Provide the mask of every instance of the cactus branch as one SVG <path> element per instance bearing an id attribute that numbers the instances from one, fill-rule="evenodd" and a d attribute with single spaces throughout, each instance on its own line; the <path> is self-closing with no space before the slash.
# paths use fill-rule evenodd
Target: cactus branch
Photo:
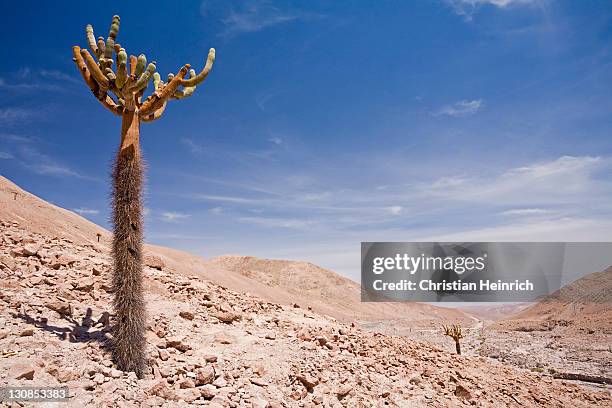
<path id="1" fill-rule="evenodd" d="M 215 58 L 215 49 L 211 48 L 209 51 L 206 63 L 202 71 L 197 75 L 186 80 L 185 79 L 181 80 L 181 85 L 186 87 L 190 87 L 198 85 L 204 81 L 212 68 Z"/>
<path id="2" fill-rule="evenodd" d="M 130 55 L 130 75 L 134 77 L 137 63 L 137 57 L 133 55 Z"/>
<path id="3" fill-rule="evenodd" d="M 161 107 L 156 110 L 152 113 L 146 116 L 143 116 L 142 119 L 143 122 L 150 122 L 154 121 L 158 119 L 162 116 L 167 105 L 167 99 L 162 105 Z"/>
<path id="4" fill-rule="evenodd" d="M 98 48 L 97 44 L 92 25 L 87 25 L 86 28 L 86 36 L 88 45 L 90 49 L 95 56 L 99 58 L 101 54 L 100 55 L 100 51 Z"/>
<path id="5" fill-rule="evenodd" d="M 148 116 L 162 106 L 165 101 L 172 95 L 180 85 L 181 80 L 184 78 L 190 66 L 187 64 L 181 68 L 175 77 L 167 84 L 162 88 L 155 91 L 145 102 L 141 107 L 140 112 L 142 116 Z"/>
<path id="6" fill-rule="evenodd" d="M 120 90 L 125 85 L 127 78 L 127 55 L 124 49 L 120 49 L 117 55 L 117 71 L 115 83 L 116 87 Z"/>
<path id="7" fill-rule="evenodd" d="M 101 89 L 105 90 L 109 88 L 109 81 L 106 77 L 102 72 L 100 68 L 88 51 L 84 49 L 81 49 L 80 52 L 84 59 L 87 67 L 93 78 L 97 83 Z"/>
<path id="8" fill-rule="evenodd" d="M 148 83 L 156 69 L 155 62 L 153 62 L 148 65 L 146 70 L 140 76 L 133 86 L 132 91 L 137 92 L 138 92 L 144 89 L 148 84 Z"/>
<path id="9" fill-rule="evenodd" d="M 100 102 L 103 106 L 116 115 L 121 115 L 123 111 L 122 107 L 118 106 L 112 98 L 103 91 L 101 92 L 97 82 L 92 77 L 82 57 L 80 47 L 74 45 L 73 50 L 73 59 L 84 80 L 91 90 L 94 95 Z"/>
<path id="10" fill-rule="evenodd" d="M 133 75 L 137 76 L 135 77 L 140 77 L 144 71 L 147 64 L 147 59 L 145 55 L 144 54 L 140 54 L 137 59 L 136 67 L 134 72 Z"/>

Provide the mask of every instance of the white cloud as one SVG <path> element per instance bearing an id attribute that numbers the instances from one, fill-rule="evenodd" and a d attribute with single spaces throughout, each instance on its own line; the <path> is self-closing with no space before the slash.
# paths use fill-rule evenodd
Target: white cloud
<path id="1" fill-rule="evenodd" d="M 203 147 L 191 139 L 189 138 L 183 138 L 182 137 L 181 142 L 192 154 L 197 155 L 201 154 L 203 151 Z"/>
<path id="2" fill-rule="evenodd" d="M 479 177 L 465 178 L 460 182 L 450 185 L 446 182 L 420 183 L 417 187 L 424 197 L 434 197 L 440 200 L 451 201 L 462 201 L 478 203 L 485 205 L 512 205 L 527 206 L 535 204 L 568 205 L 583 202 L 589 197 L 591 201 L 597 200 L 610 194 L 611 188 L 610 184 L 595 177 L 596 173 L 611 166 L 611 160 L 599 157 L 583 156 L 563 156 L 558 159 L 510 169 L 495 177 Z"/>
<path id="3" fill-rule="evenodd" d="M 99 210 L 86 208 L 76 208 L 72 210 L 82 216 L 89 215 L 95 215 L 99 214 Z"/>
<path id="4" fill-rule="evenodd" d="M 26 119 L 32 116 L 34 114 L 29 110 L 18 108 L 4 108 L 0 110 L 0 121 L 7 122 L 12 122 Z"/>
<path id="5" fill-rule="evenodd" d="M 549 214 L 552 212 L 549 210 L 538 208 L 520 208 L 518 209 L 514 209 L 508 210 L 501 212 L 501 215 L 510 216 L 527 216 L 540 215 Z"/>
<path id="6" fill-rule="evenodd" d="M 480 7 L 489 6 L 497 7 L 499 9 L 507 9 L 516 6 L 523 6 L 540 5 L 547 0 L 446 0 L 446 3 L 452 7 L 457 14 L 463 16 L 467 21 L 471 20 L 473 15 Z"/>
<path id="7" fill-rule="evenodd" d="M 262 217 L 241 217 L 240 221 L 246 222 L 269 228 L 275 228 L 302 229 L 307 229 L 313 226 L 315 224 L 313 222 L 308 220 L 288 218 Z"/>
<path id="8" fill-rule="evenodd" d="M 220 33 L 222 37 L 230 38 L 247 33 L 257 32 L 267 28 L 294 21 L 301 20 L 313 17 L 313 15 L 296 9 L 288 10 L 284 10 L 280 8 L 272 2 L 267 0 L 255 0 L 243 3 L 233 3 L 226 1 L 209 1 L 202 2 L 201 7 L 201 12 L 204 17 L 214 17 L 224 25 L 224 30 Z"/>
<path id="9" fill-rule="evenodd" d="M 273 137 L 268 139 L 268 141 L 272 143 L 277 145 L 281 145 L 283 142 L 283 140 L 281 138 L 277 137 Z"/>
<path id="10" fill-rule="evenodd" d="M 81 177 L 79 173 L 78 173 L 66 166 L 60 164 L 54 163 L 36 163 L 34 164 L 29 164 L 28 167 L 36 173 L 43 175 L 64 176 L 77 177 Z"/>
<path id="11" fill-rule="evenodd" d="M 218 215 L 222 213 L 224 211 L 222 207 L 214 207 L 210 209 L 209 210 L 209 211 L 211 214 Z"/>
<path id="12" fill-rule="evenodd" d="M 483 99 L 478 99 L 476 100 L 463 100 L 455 103 L 451 105 L 447 105 L 441 108 L 441 109 L 434 113 L 434 116 L 447 115 L 447 116 L 458 117 L 469 116 L 474 114 L 480 110 L 484 105 Z"/>
<path id="13" fill-rule="evenodd" d="M 11 159 L 15 157 L 11 154 L 7 152 L 0 152 L 0 159 Z"/>
<path id="14" fill-rule="evenodd" d="M 386 210 L 390 213 L 394 215 L 398 215 L 402 212 L 403 208 L 402 206 L 389 206 L 391 207 L 386 207 Z"/>
<path id="15" fill-rule="evenodd" d="M 173 222 L 185 219 L 191 216 L 188 214 L 181 213 L 177 212 L 162 212 L 161 217 L 162 221 L 169 222 Z"/>

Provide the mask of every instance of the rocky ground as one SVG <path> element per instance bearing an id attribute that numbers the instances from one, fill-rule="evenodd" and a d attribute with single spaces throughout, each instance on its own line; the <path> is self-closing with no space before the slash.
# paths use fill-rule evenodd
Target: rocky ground
<path id="1" fill-rule="evenodd" d="M 108 284 L 109 260 L 106 246 L 78 245 L 67 239 L 30 233 L 13 220 L 2 220 L 0 242 L 0 386 L 68 386 L 71 391 L 70 402 L 54 406 L 180 407 L 200 405 L 222 407 L 347 407 L 396 406 L 400 407 L 515 406 L 609 406 L 612 402 L 610 392 L 587 389 L 568 382 L 489 362 L 483 357 L 457 356 L 441 348 L 405 337 L 384 335 L 342 323 L 304 308 L 274 304 L 246 294 L 232 291 L 195 276 L 187 277 L 170 272 L 159 259 L 148 257 L 146 282 L 149 317 L 148 336 L 150 368 L 144 380 L 117 370 L 111 362 L 109 325 L 113 322 Z"/>

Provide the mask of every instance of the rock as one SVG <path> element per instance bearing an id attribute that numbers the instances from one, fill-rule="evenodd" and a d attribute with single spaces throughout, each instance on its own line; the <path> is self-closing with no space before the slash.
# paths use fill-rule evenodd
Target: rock
<path id="1" fill-rule="evenodd" d="M 308 374 L 297 374 L 296 379 L 302 383 L 309 391 L 313 389 L 319 382 L 318 378 L 316 378 Z"/>
<path id="2" fill-rule="evenodd" d="M 85 277 L 80 279 L 76 282 L 75 289 L 80 291 L 89 292 L 94 289 L 94 284 L 95 282 L 93 278 L 89 277 Z"/>
<path id="3" fill-rule="evenodd" d="M 213 341 L 214 343 L 227 344 L 231 344 L 233 340 L 232 337 L 225 333 L 221 332 L 214 335 Z"/>
<path id="4" fill-rule="evenodd" d="M 328 341 L 326 337 L 322 336 L 318 336 L 316 339 L 320 346 L 323 346 L 328 343 Z"/>
<path id="5" fill-rule="evenodd" d="M 193 320 L 195 316 L 193 312 L 189 311 L 181 311 L 180 313 L 179 311 L 179 316 L 185 319 L 189 320 Z"/>
<path id="6" fill-rule="evenodd" d="M 171 347 L 183 352 L 187 351 L 187 350 L 191 349 L 191 346 L 185 343 L 184 342 L 184 337 L 176 336 L 171 336 L 166 339 L 166 347 L 169 348 Z"/>
<path id="7" fill-rule="evenodd" d="M 219 376 L 212 384 L 218 388 L 222 388 L 227 386 L 227 382 L 223 376 Z"/>
<path id="8" fill-rule="evenodd" d="M 36 256 L 41 248 L 41 244 L 31 243 L 23 246 L 21 253 L 25 256 Z"/>
<path id="9" fill-rule="evenodd" d="M 9 369 L 9 377 L 18 380 L 22 379 L 29 380 L 33 380 L 35 372 L 35 368 L 31 365 L 26 363 L 14 363 Z"/>
<path id="10" fill-rule="evenodd" d="M 421 375 L 418 373 L 412 374 L 408 381 L 410 384 L 414 384 L 417 385 L 421 383 L 422 379 Z"/>
<path id="11" fill-rule="evenodd" d="M 153 395 L 158 396 L 166 400 L 177 400 L 176 395 L 173 389 L 169 385 L 165 379 L 163 379 L 154 383 L 146 392 L 147 395 Z"/>
<path id="12" fill-rule="evenodd" d="M 201 396 L 207 399 L 211 399 L 217 395 L 217 389 L 214 385 L 210 384 L 207 384 L 200 388 L 200 390 Z"/>
<path id="13" fill-rule="evenodd" d="M 456 396 L 461 399 L 465 399 L 468 400 L 472 398 L 472 396 L 469 390 L 464 386 L 460 384 L 457 384 L 455 391 L 455 396 Z"/>
<path id="14" fill-rule="evenodd" d="M 205 366 L 207 367 L 200 368 L 195 371 L 196 379 L 196 385 L 204 385 L 209 384 L 213 382 L 215 377 L 215 372 L 212 366 Z"/>
<path id="15" fill-rule="evenodd" d="M 178 393 L 178 398 L 183 400 L 188 403 L 192 403 L 193 402 L 201 396 L 200 391 L 200 390 L 193 388 L 189 388 L 191 389 L 181 389 Z"/>
<path id="16" fill-rule="evenodd" d="M 168 360 L 170 356 L 169 352 L 165 349 L 159 349 L 158 351 L 159 357 L 162 361 L 166 361 Z"/>
<path id="17" fill-rule="evenodd" d="M 77 260 L 74 256 L 67 254 L 62 253 L 55 261 L 50 262 L 52 268 L 57 269 L 62 266 L 72 266 Z"/>
<path id="18" fill-rule="evenodd" d="M 217 319 L 224 323 L 230 324 L 235 321 L 240 320 L 241 316 L 239 314 L 229 311 L 227 312 L 220 312 L 214 315 Z"/>
<path id="19" fill-rule="evenodd" d="M 0 269 L 6 269 L 1 267 L 3 266 L 5 267 L 9 270 L 14 271 L 16 267 L 16 264 L 13 259 L 7 256 L 0 256 Z"/>
<path id="20" fill-rule="evenodd" d="M 34 332 L 34 329 L 32 328 L 26 328 L 20 332 L 20 336 L 23 337 L 29 336 L 33 336 Z"/>
<path id="21" fill-rule="evenodd" d="M 110 370 L 110 377 L 115 378 L 120 378 L 123 376 L 123 372 L 117 369 L 114 368 Z"/>
<path id="22" fill-rule="evenodd" d="M 345 384 L 341 386 L 336 390 L 336 394 L 339 400 L 343 398 L 350 393 L 353 388 L 350 384 Z"/>
<path id="23" fill-rule="evenodd" d="M 165 264 L 162 259 L 158 256 L 152 255 L 145 255 L 144 260 L 144 264 L 147 266 L 161 271 L 165 268 Z"/>
<path id="24" fill-rule="evenodd" d="M 260 386 L 267 386 L 268 384 L 266 381 L 261 378 L 257 377 L 252 377 L 254 378 L 250 378 L 250 382 L 255 385 Z"/>
<path id="25" fill-rule="evenodd" d="M 101 267 L 96 265 L 92 268 L 92 272 L 93 276 L 101 276 L 104 271 L 105 270 Z"/>
<path id="26" fill-rule="evenodd" d="M 275 340 L 276 338 L 276 333 L 274 332 L 268 332 L 265 336 L 265 338 L 271 340 Z"/>
<path id="27" fill-rule="evenodd" d="M 187 378 L 180 382 L 180 384 L 179 384 L 181 389 L 194 388 L 195 386 L 195 384 L 193 380 L 189 378 Z"/>
<path id="28" fill-rule="evenodd" d="M 251 402 L 251 404 L 252 408 L 267 408 L 269 405 L 268 401 L 264 399 L 260 398 L 254 398 Z"/>
<path id="29" fill-rule="evenodd" d="M 8 331 L 4 330 L 0 330 L 0 340 L 1 340 L 7 337 L 9 333 Z"/>
<path id="30" fill-rule="evenodd" d="M 215 355 L 206 355 L 203 357 L 205 361 L 213 363 L 217 361 L 217 356 Z"/>

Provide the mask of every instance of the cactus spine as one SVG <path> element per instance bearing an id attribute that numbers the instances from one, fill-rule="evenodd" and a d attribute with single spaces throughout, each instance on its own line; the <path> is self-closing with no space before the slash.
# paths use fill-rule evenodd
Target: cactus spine
<path id="1" fill-rule="evenodd" d="M 140 124 L 158 119 L 162 116 L 169 100 L 184 98 L 193 94 L 197 85 L 204 81 L 212 67 L 216 52 L 211 47 L 205 66 L 198 75 L 186 64 L 164 84 L 156 70 L 155 62 L 147 63 L 146 55 L 130 56 L 128 69 L 128 53 L 116 41 L 120 26 L 120 16 L 113 16 L 107 40 L 100 36 L 96 39 L 92 25 L 86 27 L 86 39 L 90 52 L 77 46 L 73 46 L 73 60 L 86 83 L 94 95 L 105 108 L 122 118 L 121 141 L 112 172 L 113 233 L 112 251 L 113 259 L 112 285 L 114 296 L 113 357 L 117 367 L 125 371 L 134 371 L 140 379 L 146 373 L 146 309 L 143 290 L 143 226 L 142 211 L 143 167 L 140 146 Z M 143 95 L 152 77 L 154 84 L 153 92 L 142 101 Z M 113 52 L 116 60 L 116 70 L 113 70 Z M 184 79 L 189 70 L 189 79 Z"/>

